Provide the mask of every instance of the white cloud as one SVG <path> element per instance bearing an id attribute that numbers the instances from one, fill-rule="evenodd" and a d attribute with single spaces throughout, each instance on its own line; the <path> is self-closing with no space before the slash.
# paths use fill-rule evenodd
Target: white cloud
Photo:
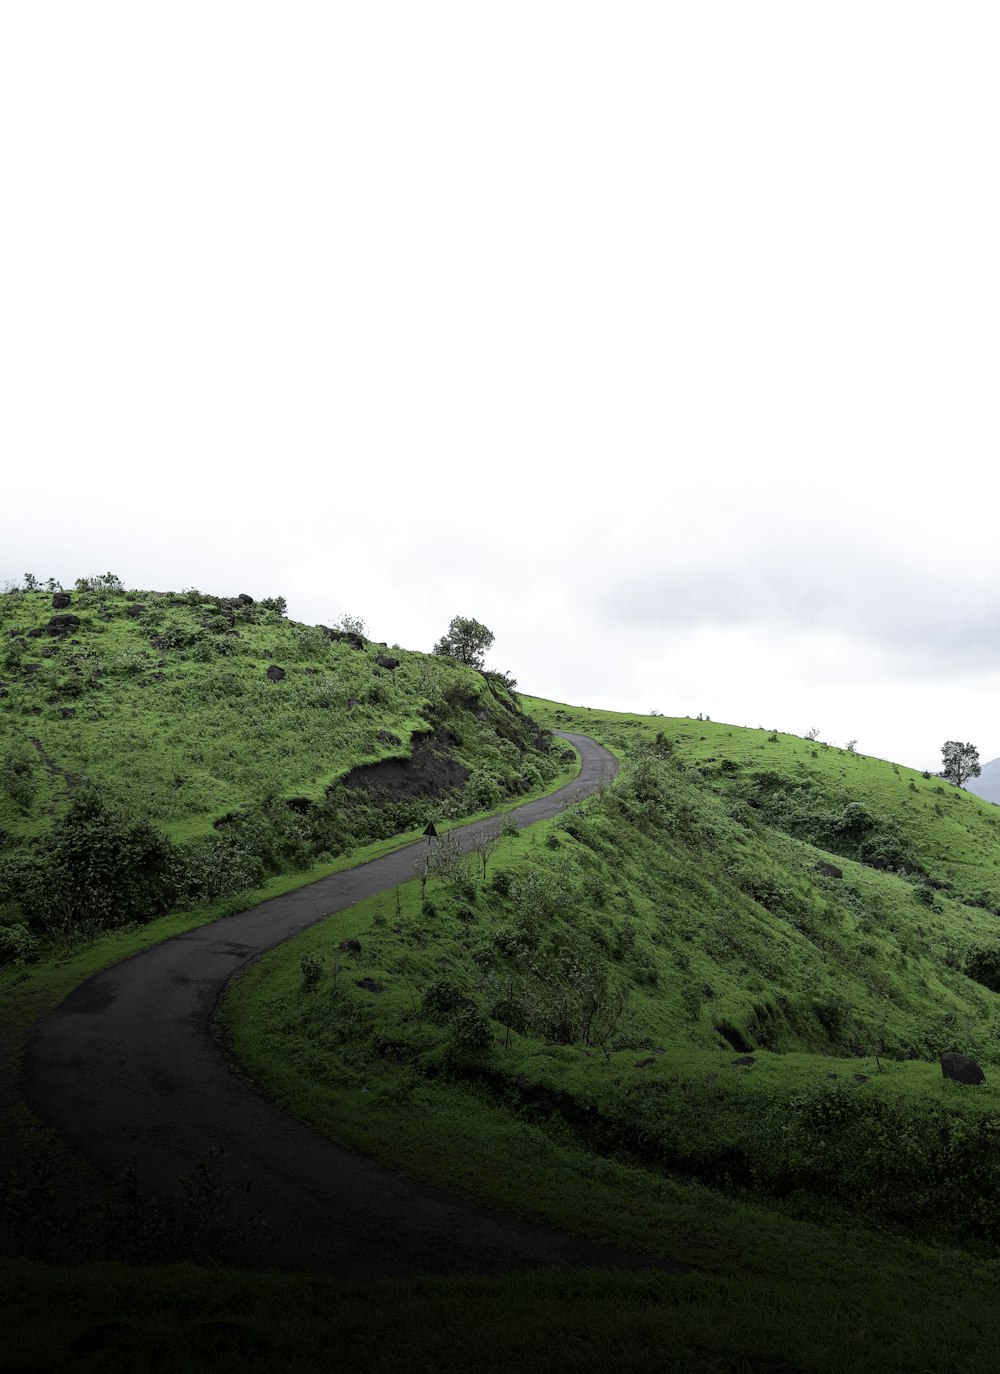
<path id="1" fill-rule="evenodd" d="M 994 388 L 1000 369 L 1000 187 L 991 173 L 1000 102 L 992 68 L 1000 20 L 985 3 L 950 12 L 918 4 L 608 7 L 585 4 L 291 6 L 177 3 L 167 11 L 99 4 L 8 7 L 0 21 L 0 169 L 9 211 L 0 227 L 5 277 L 0 304 L 0 423 L 5 495 L 0 576 L 116 570 L 132 582 L 286 594 L 293 613 L 315 621 L 351 608 L 390 640 L 428 646 L 457 611 L 477 615 L 497 631 L 496 655 L 530 688 L 642 708 L 718 710 L 803 729 L 820 710 L 874 751 L 926 757 L 949 735 L 976 736 L 985 757 L 1000 750 L 992 715 L 993 474 L 1000 451 Z M 936 646 L 939 671 L 928 679 L 926 642 Z"/>

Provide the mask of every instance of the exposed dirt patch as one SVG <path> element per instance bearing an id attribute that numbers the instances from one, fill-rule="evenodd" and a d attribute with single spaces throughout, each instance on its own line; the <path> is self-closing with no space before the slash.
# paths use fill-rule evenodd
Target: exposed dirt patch
<path id="1" fill-rule="evenodd" d="M 386 802 L 423 797 L 436 798 L 464 785 L 469 775 L 468 769 L 447 751 L 451 741 L 447 732 L 439 729 L 431 733 L 413 737 L 411 758 L 407 759 L 390 759 L 353 769 L 342 781 L 341 785 L 347 788 L 369 791 L 378 801 Z"/>

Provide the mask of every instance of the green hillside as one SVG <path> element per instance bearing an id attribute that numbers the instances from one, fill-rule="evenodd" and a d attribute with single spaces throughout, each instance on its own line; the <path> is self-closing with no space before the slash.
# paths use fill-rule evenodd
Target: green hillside
<path id="1" fill-rule="evenodd" d="M 252 888 L 267 876 L 334 860 L 369 842 L 520 799 L 550 783 L 565 766 L 549 737 L 524 715 L 505 678 L 464 667 L 453 659 L 371 644 L 351 620 L 341 627 L 307 626 L 286 619 L 283 600 L 127 590 L 111 575 L 83 580 L 72 593 L 12 591 L 0 595 L 0 927 L 21 933 L 0 938 L 0 953 L 22 954 L 38 935 L 81 933 Z"/>
<path id="2" fill-rule="evenodd" d="M 548 823 L 505 837 L 496 853 L 457 863 L 421 897 L 414 884 L 391 912 L 380 898 L 322 924 L 264 958 L 231 990 L 224 1013 L 242 1062 L 279 1102 L 342 1141 L 428 1181 L 523 1216 L 718 1270 L 720 1249 L 750 1272 L 792 1285 L 796 1271 L 828 1267 L 847 1234 L 888 1266 L 906 1240 L 966 1251 L 966 1265 L 992 1264 L 1000 1238 L 1000 1159 L 995 1144 L 1000 1125 L 1000 944 L 996 900 L 997 811 L 939 780 L 810 741 L 708 722 L 590 712 L 528 698 L 525 704 L 540 721 L 593 735 L 618 751 L 623 765 L 617 782 Z M 944 1080 L 938 1057 L 947 1050 L 975 1057 L 987 1073 L 979 1086 Z M 878 1361 L 847 1364 L 847 1341 L 837 1355 L 807 1368 L 878 1368 Z M 359 986 L 367 980 L 384 989 L 376 999 Z"/>

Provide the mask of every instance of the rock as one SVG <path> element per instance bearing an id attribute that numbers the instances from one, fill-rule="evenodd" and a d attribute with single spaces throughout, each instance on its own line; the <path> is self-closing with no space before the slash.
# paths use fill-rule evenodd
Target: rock
<path id="1" fill-rule="evenodd" d="M 74 719 L 76 716 L 76 709 L 72 707 L 65 707 L 65 706 L 60 709 L 59 714 L 62 719 Z"/>
<path id="2" fill-rule="evenodd" d="M 383 654 L 375 655 L 374 662 L 386 670 L 394 670 L 399 667 L 400 661 L 398 658 Z"/>
<path id="3" fill-rule="evenodd" d="M 386 730 L 382 729 L 377 732 L 376 737 L 380 743 L 390 746 L 397 746 L 401 744 L 400 738 Z"/>
<path id="4" fill-rule="evenodd" d="M 356 955 L 361 953 L 362 949 L 361 943 L 357 938 L 349 937 L 342 940 L 339 945 L 340 951 Z"/>
<path id="5" fill-rule="evenodd" d="M 46 628 L 50 635 L 67 635 L 75 632 L 80 626 L 79 618 L 71 614 L 64 614 L 51 617 Z"/>
<path id="6" fill-rule="evenodd" d="M 974 1059 L 956 1052 L 945 1052 L 941 1057 L 942 1072 L 945 1077 L 954 1081 L 969 1084 L 978 1084 L 985 1081 L 985 1075 L 982 1069 Z"/>
<path id="7" fill-rule="evenodd" d="M 35 627 L 27 632 L 27 638 L 40 638 L 45 632 L 44 627 Z"/>
<path id="8" fill-rule="evenodd" d="M 130 1343 L 136 1334 L 136 1328 L 132 1323 L 124 1321 L 110 1321 L 93 1325 L 80 1332 L 73 1340 L 70 1348 L 73 1358 L 82 1359 L 103 1352 L 122 1348 Z"/>
<path id="9" fill-rule="evenodd" d="M 732 1061 L 732 1067 L 752 1067 L 756 1061 L 752 1055 L 743 1055 Z"/>
<path id="10" fill-rule="evenodd" d="M 814 865 L 814 871 L 825 876 L 836 879 L 843 879 L 843 871 L 834 864 L 827 861 L 821 860 Z"/>
<path id="11" fill-rule="evenodd" d="M 286 673 L 284 669 L 272 663 L 266 670 L 266 675 L 268 679 L 274 682 L 280 681 L 286 679 Z"/>
<path id="12" fill-rule="evenodd" d="M 354 709 L 359 703 L 358 699 L 349 696 L 346 703 L 346 709 L 349 711 Z"/>
<path id="13" fill-rule="evenodd" d="M 381 994 L 384 988 L 375 980 L 367 977 L 356 981 L 356 986 L 373 994 Z"/>
<path id="14" fill-rule="evenodd" d="M 243 606 L 251 606 L 255 604 L 254 598 L 244 593 L 240 593 L 237 598 L 238 602 Z"/>
<path id="15" fill-rule="evenodd" d="M 564 762 L 573 762 L 576 758 L 575 750 L 567 748 L 560 753 L 560 760 Z"/>
<path id="16" fill-rule="evenodd" d="M 145 613 L 146 607 L 144 603 L 133 603 L 126 609 L 126 614 L 129 618 L 138 619 Z"/>
<path id="17" fill-rule="evenodd" d="M 71 595 L 64 591 L 53 593 L 52 602 L 52 607 L 56 610 L 63 610 L 71 605 Z"/>
<path id="18" fill-rule="evenodd" d="M 855 1073 L 853 1076 L 854 1080 L 859 1083 L 865 1083 L 869 1080 L 869 1076 L 864 1074 L 859 1073 Z"/>
<path id="19" fill-rule="evenodd" d="M 636 1061 L 634 1066 L 638 1068 L 645 1068 L 655 1064 L 656 1061 L 654 1057 L 650 1056 Z"/>

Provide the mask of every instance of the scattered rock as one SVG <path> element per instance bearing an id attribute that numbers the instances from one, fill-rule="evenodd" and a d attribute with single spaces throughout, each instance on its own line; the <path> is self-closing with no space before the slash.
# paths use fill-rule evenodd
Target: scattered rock
<path id="1" fill-rule="evenodd" d="M 268 679 L 275 682 L 283 680 L 287 677 L 284 669 L 272 663 L 266 670 L 266 675 Z"/>
<path id="2" fill-rule="evenodd" d="M 146 607 L 144 603 L 133 603 L 127 608 L 126 613 L 127 617 L 134 619 L 139 619 L 146 612 Z"/>
<path id="3" fill-rule="evenodd" d="M 356 981 L 356 986 L 373 994 L 381 994 L 383 991 L 383 986 L 373 979 L 367 977 Z"/>
<path id="4" fill-rule="evenodd" d="M 56 610 L 63 610 L 71 605 L 71 595 L 64 591 L 53 593 L 52 602 L 52 607 Z"/>
<path id="5" fill-rule="evenodd" d="M 402 742 L 398 736 L 386 730 L 382 729 L 377 732 L 376 737 L 380 743 L 389 746 L 398 746 Z"/>
<path id="6" fill-rule="evenodd" d="M 650 1056 L 635 1061 L 634 1066 L 638 1068 L 645 1068 L 655 1064 L 656 1061 L 654 1057 Z"/>
<path id="7" fill-rule="evenodd" d="M 74 719 L 76 716 L 76 708 L 70 707 L 62 707 L 59 712 L 60 717 L 63 719 Z"/>
<path id="8" fill-rule="evenodd" d="M 35 627 L 27 632 L 27 638 L 40 638 L 45 632 L 45 627 Z"/>
<path id="9" fill-rule="evenodd" d="M 854 1080 L 859 1083 L 865 1083 L 869 1080 L 869 1076 L 864 1074 L 859 1073 L 855 1073 L 853 1076 Z"/>
<path id="10" fill-rule="evenodd" d="M 736 1058 L 732 1063 L 732 1067 L 750 1067 L 754 1065 L 755 1061 L 754 1057 L 751 1055 L 744 1055 Z"/>
<path id="11" fill-rule="evenodd" d="M 985 1075 L 981 1067 L 974 1059 L 956 1052 L 945 1052 L 941 1057 L 942 1072 L 945 1077 L 954 1081 L 969 1084 L 978 1084 L 985 1081 Z"/>
<path id="12" fill-rule="evenodd" d="M 60 635 L 67 635 L 75 632 L 80 626 L 79 618 L 71 614 L 64 614 L 51 617 L 46 628 L 49 634 L 53 636 Z"/>
<path id="13" fill-rule="evenodd" d="M 843 879 L 843 871 L 833 863 L 823 860 L 816 862 L 814 867 L 814 871 L 825 876 L 836 879 Z"/>
<path id="14" fill-rule="evenodd" d="M 74 1358 L 81 1359 L 103 1352 L 122 1348 L 131 1342 L 136 1334 L 136 1328 L 132 1323 L 124 1321 L 111 1321 L 93 1325 L 78 1334 L 73 1340 L 71 1346 L 71 1353 Z"/>
<path id="15" fill-rule="evenodd" d="M 400 659 L 384 654 L 375 655 L 374 662 L 384 669 L 392 671 L 399 667 Z"/>
<path id="16" fill-rule="evenodd" d="M 360 941 L 353 937 L 349 937 L 342 940 L 339 945 L 339 951 L 356 955 L 361 953 L 362 949 Z"/>

